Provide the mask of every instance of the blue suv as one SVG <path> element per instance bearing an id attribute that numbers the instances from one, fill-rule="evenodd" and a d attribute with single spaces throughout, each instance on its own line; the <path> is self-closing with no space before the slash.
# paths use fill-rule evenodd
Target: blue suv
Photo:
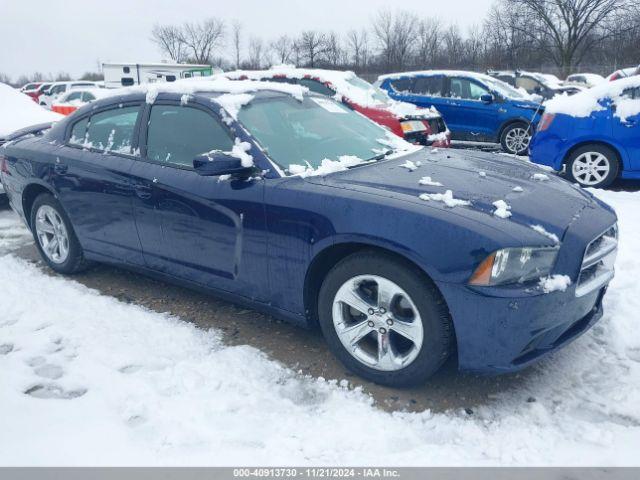
<path id="1" fill-rule="evenodd" d="M 465 71 L 421 71 L 386 75 L 379 77 L 378 82 L 380 87 L 387 91 L 392 98 L 422 107 L 434 107 L 440 111 L 452 133 L 452 139 L 466 141 L 500 143 L 504 152 L 521 155 L 526 154 L 530 142 L 532 130 L 540 119 L 542 109 L 540 104 L 531 100 L 530 96 L 491 76 Z"/>
<path id="2" fill-rule="evenodd" d="M 564 169 L 568 178 L 586 187 L 603 188 L 608 186 L 617 178 L 640 179 L 640 75 L 598 86 L 571 97 L 559 97 L 547 103 L 547 108 L 531 143 L 530 157 L 533 162 L 549 166 L 559 171 Z"/>

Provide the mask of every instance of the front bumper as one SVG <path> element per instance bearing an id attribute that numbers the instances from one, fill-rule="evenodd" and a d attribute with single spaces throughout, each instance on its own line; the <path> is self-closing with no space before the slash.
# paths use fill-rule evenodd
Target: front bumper
<path id="1" fill-rule="evenodd" d="M 458 346 L 459 370 L 484 374 L 512 372 L 524 368 L 549 353 L 566 345 L 593 326 L 603 315 L 602 300 L 606 291 L 606 286 L 582 297 L 575 297 L 574 290 L 524 297 L 489 297 L 460 285 L 440 285 L 451 307 Z"/>

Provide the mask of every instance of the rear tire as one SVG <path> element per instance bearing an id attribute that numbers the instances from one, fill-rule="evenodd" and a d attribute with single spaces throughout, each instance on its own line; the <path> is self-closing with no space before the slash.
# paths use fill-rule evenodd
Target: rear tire
<path id="1" fill-rule="evenodd" d="M 595 144 L 589 144 L 581 147 L 573 151 L 566 160 L 566 174 L 568 179 L 584 187 L 599 188 L 605 188 L 611 185 L 615 181 L 618 176 L 620 166 L 618 156 L 615 151 L 605 145 Z"/>
<path id="2" fill-rule="evenodd" d="M 78 241 L 70 221 L 59 202 L 50 194 L 43 193 L 38 196 L 32 205 L 30 223 L 36 246 L 42 258 L 50 268 L 59 273 L 66 274 L 72 274 L 80 272 L 89 267 L 90 263 L 85 260 L 83 251 Z"/>
<path id="3" fill-rule="evenodd" d="M 319 323 L 330 350 L 349 370 L 366 379 L 376 383 L 393 387 L 404 387 L 422 384 L 440 368 L 452 351 L 453 329 L 447 306 L 442 296 L 434 284 L 414 266 L 386 254 L 373 251 L 364 251 L 350 256 L 339 262 L 326 276 L 320 290 L 318 302 Z"/>
<path id="4" fill-rule="evenodd" d="M 510 154 L 519 155 L 525 155 L 527 154 L 532 135 L 531 126 L 525 122 L 514 122 L 506 127 L 501 134 L 500 141 L 503 151 Z"/>

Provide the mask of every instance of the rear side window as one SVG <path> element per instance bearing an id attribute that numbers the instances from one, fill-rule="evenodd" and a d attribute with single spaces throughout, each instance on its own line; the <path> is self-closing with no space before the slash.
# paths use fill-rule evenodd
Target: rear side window
<path id="1" fill-rule="evenodd" d="M 73 126 L 70 143 L 79 144 L 83 147 L 124 154 L 132 154 L 133 136 L 138 115 L 140 110 L 139 106 L 132 106 L 105 111 L 92 115 L 89 120 L 85 119 L 80 121 Z"/>
<path id="2" fill-rule="evenodd" d="M 433 76 L 431 77 L 420 77 L 416 79 L 412 91 L 417 94 L 429 96 L 438 97 L 442 96 L 442 93 L 444 77 L 440 76 Z"/>
<path id="3" fill-rule="evenodd" d="M 70 94 L 69 94 L 66 100 L 67 101 L 80 100 L 82 96 L 82 92 L 74 92 Z"/>
<path id="4" fill-rule="evenodd" d="M 147 140 L 147 158 L 152 161 L 193 167 L 193 159 L 197 156 L 214 150 L 231 151 L 233 147 L 233 141 L 221 124 L 210 115 L 202 110 L 190 107 L 169 105 L 156 105 L 152 107 L 149 122 Z"/>
<path id="5" fill-rule="evenodd" d="M 400 79 L 394 80 L 390 82 L 392 88 L 397 92 L 402 93 L 411 91 L 411 88 L 413 80 L 410 78 Z"/>
<path id="6" fill-rule="evenodd" d="M 450 78 L 450 96 L 453 98 L 457 98 L 471 100 L 480 100 L 482 96 L 490 93 L 487 89 L 469 79 L 463 78 Z"/>
<path id="7" fill-rule="evenodd" d="M 312 92 L 327 96 L 332 96 L 336 93 L 322 83 L 316 80 L 308 79 L 300 79 L 299 81 L 300 85 L 307 87 Z"/>

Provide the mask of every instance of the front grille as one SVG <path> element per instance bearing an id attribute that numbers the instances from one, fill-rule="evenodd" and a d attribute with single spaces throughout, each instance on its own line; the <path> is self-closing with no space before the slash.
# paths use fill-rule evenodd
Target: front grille
<path id="1" fill-rule="evenodd" d="M 598 289 L 607 284 L 614 277 L 614 266 L 617 253 L 618 239 L 618 229 L 616 224 L 602 234 L 595 238 L 586 248 L 582 263 L 575 293 L 577 297 L 581 297 Z"/>

